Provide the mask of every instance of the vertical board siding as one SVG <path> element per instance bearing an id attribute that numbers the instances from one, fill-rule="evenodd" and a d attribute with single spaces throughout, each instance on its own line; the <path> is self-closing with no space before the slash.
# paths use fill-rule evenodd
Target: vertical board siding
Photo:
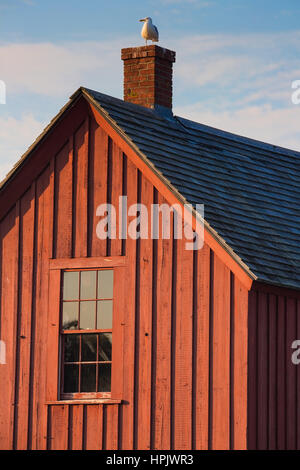
<path id="1" fill-rule="evenodd" d="M 249 358 L 248 381 L 249 385 L 248 394 L 249 398 L 248 415 L 248 449 L 277 450 L 291 450 L 300 449 L 299 442 L 299 383 L 299 366 L 292 363 L 292 354 L 295 350 L 291 348 L 293 341 L 299 339 L 299 301 L 296 296 L 286 295 L 272 291 L 268 292 L 259 289 L 249 292 Z"/>
<path id="2" fill-rule="evenodd" d="M 24 450 L 27 448 L 28 430 L 28 405 L 29 401 L 30 357 L 31 331 L 32 288 L 33 274 L 33 258 L 32 256 L 34 245 L 35 203 L 34 205 L 35 185 L 32 186 L 21 199 L 20 212 L 20 277 L 18 290 L 19 298 L 19 318 L 18 339 L 19 343 L 18 354 L 19 358 L 18 363 L 18 369 L 16 372 L 16 398 L 15 421 L 15 438 L 14 449 Z"/>
<path id="3" fill-rule="evenodd" d="M 14 406 L 14 400 L 15 354 L 16 344 L 15 344 L 17 321 L 17 297 L 16 299 L 18 276 L 18 261 L 19 213 L 19 203 L 10 212 L 3 221 L 1 225 L 1 249 L 2 253 L 1 262 L 1 290 L 6 294 L 1 296 L 0 336 L 6 347 L 6 364 L 0 364 L 0 388 L 2 397 L 0 403 L 0 449 L 11 449 L 13 444 Z"/>
<path id="4" fill-rule="evenodd" d="M 170 427 L 171 409 L 170 405 L 171 389 L 171 306 L 172 278 L 172 241 L 169 239 L 164 239 L 158 238 L 156 245 L 156 264 L 154 267 L 154 277 L 156 278 L 155 307 L 154 329 L 155 333 L 155 342 L 153 345 L 153 369 L 152 386 L 153 390 L 152 399 L 152 449 L 170 449 Z M 159 194 L 157 204 L 162 204 L 166 202 Z M 161 228 L 162 219 L 160 216 L 159 222 Z M 163 279 L 163 283 L 158 281 Z"/>
<path id="5" fill-rule="evenodd" d="M 71 138 L 65 145 L 61 151 L 55 157 L 55 205 L 54 215 L 55 219 L 54 242 L 54 256 L 58 258 L 67 258 L 72 256 L 72 214 L 73 162 L 73 139 Z"/>
<path id="6" fill-rule="evenodd" d="M 148 230 L 143 236 L 147 237 L 140 240 L 139 245 L 140 254 L 138 270 L 139 274 L 138 279 L 139 300 L 138 305 L 138 334 L 136 338 L 136 356 L 137 360 L 136 367 L 136 378 L 135 415 L 136 437 L 136 449 L 150 449 L 151 425 L 151 360 L 152 356 L 151 352 L 152 338 L 152 280 L 153 244 L 150 234 L 150 227 L 148 224 Z M 141 202 L 148 211 L 148 214 L 151 213 L 151 204 L 153 204 L 153 186 L 141 175 Z M 143 423 L 143 432 L 137 432 L 140 427 L 139 423 Z"/>
<path id="7" fill-rule="evenodd" d="M 85 438 L 85 450 L 102 450 L 103 434 L 103 429 L 102 425 L 103 421 L 103 407 L 90 405 L 86 405 L 86 416 L 85 421 L 86 419 Z"/>
<path id="8" fill-rule="evenodd" d="M 268 418 L 268 446 L 270 450 L 276 450 L 277 438 L 276 434 L 277 426 L 277 414 L 276 410 L 277 402 L 276 382 L 277 378 L 277 345 L 277 299 L 275 295 L 271 294 L 269 296 L 269 358 L 268 391 L 269 395 Z"/>
<path id="9" fill-rule="evenodd" d="M 88 216 L 88 142 L 89 120 L 87 117 L 82 125 L 75 134 L 74 139 L 74 158 L 73 173 L 74 177 L 73 192 L 74 196 L 73 205 L 73 257 L 87 257 L 87 238 Z"/>
<path id="10" fill-rule="evenodd" d="M 246 448 L 247 364 L 247 290 L 205 243 L 202 249 L 196 252 L 185 249 L 186 239 L 176 240 L 173 233 L 175 218 L 171 213 L 171 238 L 162 238 L 162 217 L 160 213 L 160 235 L 158 239 L 121 240 L 119 236 L 120 220 L 119 196 L 127 196 L 128 208 L 140 201 L 150 211 L 152 203 L 163 204 L 167 202 L 103 129 L 99 127 L 91 113 L 78 117 L 75 106 L 73 128 L 70 120 L 66 134 L 60 133 L 57 149 L 52 142 L 48 163 L 17 203 L 0 223 L 1 262 L 0 267 L 1 300 L 0 305 L 0 337 L 7 344 L 7 364 L 0 366 L 0 389 L 5 390 L 0 405 L 0 449 L 149 449 L 166 450 L 171 449 Z M 123 298 L 119 303 L 121 331 L 117 342 L 120 350 L 114 352 L 114 361 L 120 363 L 120 376 L 114 375 L 115 398 L 122 399 L 121 404 L 53 404 L 57 397 L 58 358 L 52 354 L 58 351 L 58 338 L 54 338 L 51 329 L 56 328 L 59 320 L 59 308 L 52 308 L 51 290 L 59 290 L 60 270 L 52 270 L 49 275 L 49 259 L 53 258 L 126 256 L 124 292 L 117 285 L 116 292 Z M 116 208 L 116 240 L 99 240 L 95 232 L 100 218 L 96 208 L 102 203 L 112 203 Z M 292 400 L 299 382 L 294 371 L 289 378 L 285 388 L 276 391 L 276 397 L 284 392 Z M 295 445 L 292 431 L 297 424 L 294 420 L 287 431 L 289 446 Z M 269 388 L 280 371 L 273 365 L 268 380 Z M 284 346 L 291 339 L 292 331 L 288 326 L 282 339 Z M 290 303 L 287 307 L 296 325 L 296 304 Z M 278 305 L 278 318 L 272 327 L 277 335 L 281 328 Z M 128 217 L 128 225 L 139 215 L 135 209 Z M 46 364 L 52 362 L 51 374 L 46 377 Z M 260 426 L 261 434 L 265 427 L 263 410 Z M 295 408 L 290 403 L 288 414 L 295 414 Z M 268 346 L 270 355 L 274 344 L 270 342 Z M 265 392 L 262 387 L 258 392 L 263 397 Z M 268 415 L 270 424 L 275 417 Z M 253 341 L 249 336 L 249 349 Z"/>
<path id="11" fill-rule="evenodd" d="M 297 326 L 296 321 L 296 299 L 291 298 L 287 298 L 286 309 L 287 320 L 286 331 L 286 359 L 287 369 L 286 394 L 287 406 L 286 411 L 287 415 L 286 420 L 286 424 L 287 428 L 286 433 L 286 446 L 287 450 L 292 450 L 296 449 L 296 432 L 297 428 L 296 413 L 296 402 L 297 398 L 296 385 L 296 374 L 297 370 L 291 359 L 292 354 L 292 350 L 291 346 L 296 337 Z"/>
<path id="12" fill-rule="evenodd" d="M 296 423 L 296 443 L 297 449 L 300 449 L 300 397 L 300 368 L 298 365 L 296 372 L 296 417 L 295 415 Z M 296 305 L 296 328 L 297 338 L 300 338 L 300 300 L 298 299 L 297 298 Z"/>
<path id="13" fill-rule="evenodd" d="M 257 292 L 252 292 L 249 295 L 248 312 L 249 310 L 248 321 L 248 436 L 247 434 L 248 449 L 256 449 L 257 441 L 257 397 L 257 375 L 256 371 L 257 367 L 257 318 L 258 314 L 257 309 Z"/>
<path id="14" fill-rule="evenodd" d="M 296 422 L 296 443 L 297 449 L 300 449 L 300 397 L 300 367 L 297 367 L 296 374 L 296 412 L 295 416 Z M 296 333 L 298 340 L 300 337 L 300 300 L 298 299 L 297 298 L 296 305 Z"/>
<path id="15" fill-rule="evenodd" d="M 69 411 L 69 407 L 65 405 L 61 405 L 57 406 L 50 407 L 50 414 L 48 414 L 51 423 L 48 429 L 50 431 L 50 435 L 47 436 L 49 450 L 68 450 L 68 429 Z"/>
<path id="16" fill-rule="evenodd" d="M 50 218 L 51 211 L 50 206 L 54 202 L 49 199 L 52 194 L 50 182 L 50 168 L 48 167 L 37 180 L 36 191 L 36 234 L 35 238 L 36 248 L 36 252 L 34 268 L 36 271 L 33 308 L 33 332 L 32 341 L 34 345 L 31 352 L 31 395 L 29 421 L 29 447 L 33 449 L 46 449 L 46 434 L 47 424 L 45 411 L 46 389 L 46 375 L 47 351 L 45 346 L 47 335 L 47 319 L 48 295 L 48 284 L 49 280 L 48 271 L 49 260 L 52 256 L 52 241 L 49 235 L 52 231 L 52 221 Z"/>
<path id="17" fill-rule="evenodd" d="M 112 228 L 115 232 L 116 236 L 115 238 L 111 240 L 110 252 L 108 254 L 112 256 L 122 256 L 122 240 L 119 235 L 120 235 L 120 230 L 121 214 L 119 210 L 119 198 L 122 194 L 122 184 L 123 176 L 122 172 L 123 168 L 123 153 L 115 143 L 112 144 L 111 161 L 111 195 L 110 200 L 112 205 L 115 209 L 116 213 L 116 221 L 111 224 Z"/>
<path id="18" fill-rule="evenodd" d="M 135 363 L 135 341 L 136 331 L 135 316 L 136 294 L 136 258 L 137 246 L 136 241 L 129 237 L 126 242 L 128 266 L 126 276 L 126 290 L 132 294 L 127 297 L 124 307 L 124 341 L 123 364 L 123 396 L 124 404 L 120 409 L 122 423 L 120 439 L 120 446 L 122 450 L 129 450 L 133 449 L 134 437 L 134 396 L 135 392 L 134 381 L 136 364 Z M 138 182 L 138 172 L 136 167 L 127 159 L 126 172 L 128 207 L 137 203 L 138 196 L 137 192 Z M 128 222 L 132 221 L 130 217 Z"/>
<path id="19" fill-rule="evenodd" d="M 177 257 L 176 263 L 177 267 L 176 280 L 176 327 L 174 340 L 175 344 L 174 391 L 174 449 L 192 449 L 192 428 L 191 424 L 192 410 L 192 343 L 193 297 L 193 252 L 185 249 L 185 241 L 184 237 L 183 240 L 178 240 L 176 253 Z"/>
<path id="20" fill-rule="evenodd" d="M 230 446 L 234 449 L 241 450 L 247 448 L 247 409 L 245 405 L 245 398 L 247 395 L 247 382 L 248 364 L 247 360 L 248 338 L 248 293 L 238 279 L 234 278 L 233 292 L 234 300 L 233 310 L 232 314 L 234 318 L 234 331 L 232 332 L 233 352 L 233 356 L 231 359 L 233 363 L 232 369 L 233 377 L 231 377 L 232 384 L 231 391 L 231 401 L 233 406 L 231 410 L 232 428 L 233 435 L 231 437 L 232 441 Z"/>
<path id="21" fill-rule="evenodd" d="M 106 406 L 106 432 L 105 445 L 105 449 L 110 450 L 118 450 L 118 416 L 119 406 L 117 405 L 108 405 L 110 406 Z"/>
<path id="22" fill-rule="evenodd" d="M 214 286 L 213 290 L 214 294 L 213 305 L 213 365 L 212 402 L 212 449 L 223 450 L 229 449 L 229 440 L 230 418 L 229 408 L 230 402 L 230 271 L 216 255 L 214 258 Z"/>
<path id="23" fill-rule="evenodd" d="M 258 449 L 264 449 L 267 447 L 268 431 L 267 406 L 266 407 L 268 388 L 268 339 L 268 311 L 267 294 L 263 293 L 259 293 L 258 298 L 258 311 L 257 348 L 257 421 L 257 435 Z"/>
<path id="24" fill-rule="evenodd" d="M 71 445 L 70 450 L 83 450 L 83 425 L 84 409 L 84 405 L 75 405 L 69 406 L 69 414 L 70 412 L 72 417 L 71 419 L 72 425 L 69 430 L 69 434 L 71 438 Z"/>
<path id="25" fill-rule="evenodd" d="M 286 300 L 284 296 L 279 296 L 278 301 L 278 317 L 277 340 L 278 347 L 277 366 L 277 380 L 276 384 L 277 394 L 277 414 L 278 418 L 277 423 L 277 450 L 284 450 L 286 447 L 286 360 L 285 356 L 286 350 Z"/>
<path id="26" fill-rule="evenodd" d="M 194 436 L 193 449 L 208 449 L 209 404 L 209 332 L 210 310 L 210 300 L 209 296 L 210 292 L 210 250 L 206 244 L 204 247 L 196 254 L 197 258 L 197 264 L 196 277 L 194 280 L 196 287 L 196 301 L 194 307 L 194 323 L 195 347 L 193 353 L 195 357 L 195 373 L 194 390 Z"/>
<path id="27" fill-rule="evenodd" d="M 96 229 L 98 221 L 96 214 L 97 207 L 107 202 L 107 194 L 108 150 L 108 136 L 97 124 L 95 120 L 91 120 L 90 131 L 90 162 L 89 185 L 89 203 L 90 229 L 89 233 L 90 243 L 90 256 L 107 256 L 107 250 L 106 252 L 107 245 L 106 240 L 100 240 L 96 235 Z"/>

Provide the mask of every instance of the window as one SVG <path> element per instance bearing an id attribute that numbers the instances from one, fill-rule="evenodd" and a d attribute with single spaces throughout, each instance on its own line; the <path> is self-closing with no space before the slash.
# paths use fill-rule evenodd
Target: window
<path id="1" fill-rule="evenodd" d="M 66 398 L 103 397 L 110 396 L 111 388 L 111 382 L 113 322 L 113 289 L 114 271 L 110 269 L 95 269 L 93 270 L 65 270 L 62 274 L 61 305 L 61 387 L 61 397 Z"/>

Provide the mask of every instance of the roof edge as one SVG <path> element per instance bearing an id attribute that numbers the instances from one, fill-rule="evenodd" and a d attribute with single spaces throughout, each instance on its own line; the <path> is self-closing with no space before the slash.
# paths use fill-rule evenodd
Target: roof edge
<path id="1" fill-rule="evenodd" d="M 30 153 L 34 152 L 41 143 L 46 136 L 51 132 L 62 117 L 62 116 L 74 106 L 80 96 L 82 96 L 82 86 L 69 98 L 69 100 L 59 111 L 44 129 L 30 146 L 22 155 L 9 172 L 0 182 L 0 192 L 3 190 L 7 183 L 9 183 L 21 168 L 23 163 L 26 161 Z"/>
<path id="2" fill-rule="evenodd" d="M 190 204 L 187 200 L 155 166 L 139 148 L 128 136 L 122 128 L 113 120 L 109 114 L 93 97 L 85 87 L 79 87 L 70 97 L 68 102 L 64 105 L 33 143 L 21 157 L 12 169 L 0 183 L 0 192 L 2 192 L 7 185 L 21 169 L 24 163 L 32 152 L 34 152 L 47 136 L 52 131 L 63 116 L 67 112 L 74 106 L 78 99 L 82 96 L 87 100 L 127 144 L 135 153 L 154 173 L 173 195 L 182 204 Z M 209 223 L 204 219 L 200 215 L 193 207 L 192 214 L 195 221 L 202 222 L 205 228 L 212 238 L 217 242 L 248 276 L 250 281 L 258 280 L 258 278 L 243 261 Z"/>

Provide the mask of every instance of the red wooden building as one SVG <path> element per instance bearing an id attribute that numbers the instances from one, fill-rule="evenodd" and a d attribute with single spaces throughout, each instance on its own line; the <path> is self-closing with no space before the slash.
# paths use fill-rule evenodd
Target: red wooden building
<path id="1" fill-rule="evenodd" d="M 2 351 L 0 369 L 0 449 L 283 449 L 300 447 L 299 370 L 291 361 L 291 343 L 300 336 L 300 288 L 299 213 L 296 204 L 299 200 L 299 153 L 230 134 L 172 115 L 172 68 L 176 54 L 157 45 L 122 50 L 124 65 L 124 101 L 83 88 L 79 89 L 19 161 L 0 186 L 0 335 Z M 205 204 L 204 246 L 197 250 L 186 250 L 186 240 L 175 236 L 175 212 L 171 212 L 171 237 L 120 237 L 121 213 L 118 196 L 126 196 L 128 207 L 141 202 L 148 208 L 153 204 Z M 116 207 L 116 238 L 99 239 L 97 230 L 100 218 L 97 208 L 105 202 Z M 196 231 L 196 213 L 193 209 L 192 228 Z"/>

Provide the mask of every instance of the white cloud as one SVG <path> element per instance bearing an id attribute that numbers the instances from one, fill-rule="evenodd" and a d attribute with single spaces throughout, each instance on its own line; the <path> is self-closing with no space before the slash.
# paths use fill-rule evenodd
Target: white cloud
<path id="1" fill-rule="evenodd" d="M 273 92 L 275 99 L 286 97 L 292 81 L 300 77 L 299 57 L 300 53 L 300 31 L 289 33 L 263 34 L 219 35 L 196 35 L 173 41 L 174 48 L 177 52 L 177 60 L 175 72 L 177 86 L 180 92 L 189 86 L 194 89 L 198 88 L 198 93 L 201 94 L 201 87 L 208 85 L 216 87 L 216 91 L 221 90 L 229 94 L 234 91 L 236 98 L 240 92 L 240 98 L 260 93 L 268 99 L 272 98 Z"/>
<path id="2" fill-rule="evenodd" d="M 10 170 L 16 162 L 38 136 L 42 131 L 46 124 L 37 121 L 31 114 L 27 114 L 18 119 L 11 117 L 5 119 L 0 117 L 0 182 Z"/>
<path id="3" fill-rule="evenodd" d="M 223 130 L 284 147 L 300 151 L 300 137 L 299 128 L 300 106 L 290 105 L 292 106 L 280 109 L 274 109 L 271 105 L 255 106 L 248 106 L 237 110 L 213 111 L 207 108 L 200 103 L 189 106 L 176 107 L 175 112 L 177 115 L 187 117 L 192 120 Z"/>
<path id="4" fill-rule="evenodd" d="M 227 86 L 229 91 L 240 92 L 243 99 L 265 92 L 271 99 L 271 91 L 278 97 L 286 92 L 292 81 L 300 77 L 299 57 L 300 53 L 300 32 L 272 34 L 210 35 L 196 35 L 180 38 L 165 38 L 162 45 L 176 50 L 177 56 L 175 67 L 175 76 L 176 90 L 182 91 L 192 87 L 194 92 L 200 96 L 203 85 L 216 86 L 216 91 Z M 122 63 L 120 57 L 120 48 L 137 44 L 135 38 L 126 37 L 103 41 L 72 42 L 60 44 L 47 43 L 9 44 L 0 44 L 1 79 L 6 82 L 8 94 L 21 93 L 34 93 L 54 97 L 66 96 L 81 85 L 95 87 L 101 91 L 120 96 L 122 92 Z"/>
<path id="5" fill-rule="evenodd" d="M 265 141 L 300 150 L 299 114 L 300 106 L 296 106 L 291 103 L 291 84 L 293 80 L 300 79 L 300 31 L 281 33 L 226 35 L 222 34 L 208 35 L 196 35 L 180 38 L 165 38 L 161 45 L 176 50 L 177 56 L 174 73 L 175 79 L 175 101 L 177 114 L 206 124 Z M 6 82 L 8 103 L 11 94 L 24 94 L 33 93 L 58 99 L 63 102 L 78 86 L 83 85 L 116 96 L 122 97 L 122 63 L 119 49 L 136 45 L 136 37 L 122 37 L 111 40 L 94 42 L 71 42 L 60 44 L 47 43 L 9 44 L 0 44 L 0 78 Z M 32 114 L 21 117 L 12 117 L 8 119 L 0 118 L 0 179 L 32 142 L 43 126 Z"/>
<path id="6" fill-rule="evenodd" d="M 97 84 L 97 88 L 105 92 L 105 89 L 116 89 L 121 90 L 122 80 L 122 67 L 120 55 L 120 49 L 125 45 L 129 47 L 132 40 L 129 38 L 99 42 L 72 42 L 65 44 L 42 43 L 14 44 L 0 44 L 1 79 L 7 83 L 7 93 L 33 93 L 56 97 L 70 94 L 81 85 Z"/>

